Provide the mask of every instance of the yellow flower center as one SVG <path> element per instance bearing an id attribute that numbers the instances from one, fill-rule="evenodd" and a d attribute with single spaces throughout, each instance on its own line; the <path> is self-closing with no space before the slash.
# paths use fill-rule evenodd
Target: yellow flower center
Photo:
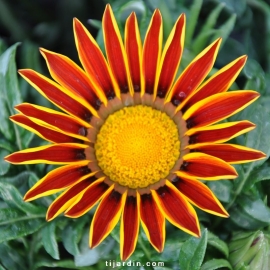
<path id="1" fill-rule="evenodd" d="M 108 176 L 111 180 L 125 186 L 133 189 L 146 187 L 157 182 L 162 179 L 167 177 L 180 155 L 180 145 L 178 129 L 173 120 L 165 113 L 147 106 L 141 105 L 136 106 L 125 107 L 109 116 L 99 131 L 95 145 L 95 152 L 99 167 L 103 170 L 104 174 Z"/>

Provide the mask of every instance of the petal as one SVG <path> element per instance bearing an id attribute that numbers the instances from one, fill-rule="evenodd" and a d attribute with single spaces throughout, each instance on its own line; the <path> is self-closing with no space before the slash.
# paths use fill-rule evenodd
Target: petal
<path id="1" fill-rule="evenodd" d="M 104 178 L 102 178 L 92 183 L 88 188 L 84 190 L 83 194 L 81 194 L 80 198 L 67 209 L 65 213 L 65 216 L 73 218 L 76 218 L 81 216 L 87 212 L 100 200 L 107 190 L 108 189 L 108 185 L 104 182 Z"/>
<path id="2" fill-rule="evenodd" d="M 128 18 L 126 22 L 125 31 L 125 47 L 127 55 L 129 67 L 130 69 L 131 80 L 133 85 L 134 92 L 140 92 L 143 87 L 143 83 L 142 68 L 142 45 L 137 21 L 136 14 L 133 12 Z"/>
<path id="3" fill-rule="evenodd" d="M 198 218 L 196 213 L 194 209 L 188 202 L 182 194 L 177 190 L 175 186 L 173 186 L 171 182 L 167 180 L 165 186 L 161 187 L 157 190 L 151 190 L 153 196 L 165 218 L 171 223 L 182 230 L 196 237 L 200 237 L 200 230 Z"/>
<path id="4" fill-rule="evenodd" d="M 60 143 L 65 143 L 69 142 L 74 143 L 78 142 L 79 140 L 70 136 L 67 135 L 47 128 L 39 125 L 32 121 L 27 117 L 26 116 L 21 114 L 17 114 L 10 117 L 11 120 L 17 124 L 30 131 L 34 133 L 42 138 L 51 142 Z"/>
<path id="5" fill-rule="evenodd" d="M 137 198 L 132 196 L 128 196 L 124 207 L 122 216 L 121 220 L 120 237 L 120 254 L 121 260 L 127 260 L 134 251 L 135 249 L 138 237 L 139 227 L 139 210 L 137 200 Z"/>
<path id="6" fill-rule="evenodd" d="M 73 117 L 56 111 L 45 107 L 40 106 L 27 103 L 23 103 L 14 107 L 19 111 L 26 116 L 31 120 L 37 124 L 47 128 L 85 141 L 89 141 L 90 140 L 86 137 L 87 133 L 87 129 L 85 129 L 90 127 L 90 125 L 84 122 Z"/>
<path id="7" fill-rule="evenodd" d="M 159 209 L 156 202 L 151 194 L 143 194 L 145 195 L 140 195 L 139 204 L 140 216 L 142 224 L 142 226 L 149 241 L 152 245 L 158 252 L 162 252 L 163 248 L 164 248 L 165 236 L 165 219 L 163 215 Z"/>
<path id="8" fill-rule="evenodd" d="M 19 74 L 27 81 L 42 95 L 50 101 L 55 105 L 64 111 L 85 121 L 89 122 L 92 115 L 91 109 L 87 102 L 82 98 L 76 94 L 68 90 L 63 88 L 51 80 L 40 74 L 32 70 L 28 69 L 19 70 Z"/>
<path id="9" fill-rule="evenodd" d="M 212 68 L 216 58 L 219 47 L 220 47 L 221 39 L 219 38 L 211 44 L 198 55 L 188 66 L 183 72 L 178 79 L 174 85 L 172 89 L 168 94 L 166 98 L 167 101 L 171 101 L 175 106 L 178 106 L 177 109 L 178 110 L 182 109 L 180 103 L 181 103 L 194 92 L 197 88 L 202 82 L 208 74 Z"/>
<path id="10" fill-rule="evenodd" d="M 202 84 L 193 96 L 189 99 L 185 105 L 182 105 L 183 108 L 182 111 L 186 111 L 186 110 L 197 102 L 214 94 L 223 92 L 227 91 L 232 84 L 235 80 L 245 64 L 247 59 L 247 56 L 241 56 L 224 67 L 217 72 L 204 83 Z"/>
<path id="11" fill-rule="evenodd" d="M 84 151 L 88 146 L 83 144 L 69 143 L 64 143 L 60 144 L 56 144 L 37 147 L 33 148 L 29 148 L 24 150 L 19 151 L 5 157 L 5 160 L 13 164 L 36 164 L 40 163 L 51 164 L 68 164 L 77 162 L 85 159 Z"/>
<path id="12" fill-rule="evenodd" d="M 51 75 L 57 82 L 70 91 L 77 95 L 78 95 L 88 102 L 94 109 L 92 109 L 93 114 L 97 115 L 95 110 L 98 110 L 102 102 L 105 98 L 104 93 L 98 92 L 98 88 L 93 84 L 82 69 L 76 64 L 67 57 L 63 55 L 52 52 L 41 48 L 40 51 L 45 59 Z"/>
<path id="13" fill-rule="evenodd" d="M 255 124 L 252 123 L 248 121 L 241 121 L 237 122 L 229 122 L 215 125 L 206 127 L 194 128 L 189 129 L 185 134 L 186 135 L 190 137 L 189 142 L 189 144 L 202 143 L 219 143 L 227 141 L 231 139 L 249 131 L 255 128 Z"/>
<path id="14" fill-rule="evenodd" d="M 158 80 L 157 71 L 160 59 L 161 52 L 162 48 L 162 37 L 163 33 L 162 24 L 162 19 L 160 11 L 156 9 L 151 19 L 145 38 L 143 47 L 143 51 L 142 70 L 144 78 L 145 85 L 145 89 L 143 89 L 142 93 L 152 94 L 156 93 L 156 89 Z"/>
<path id="15" fill-rule="evenodd" d="M 41 197 L 50 195 L 55 193 L 74 184 L 87 175 L 87 178 L 91 172 L 87 165 L 90 161 L 83 161 L 78 163 L 62 166 L 49 172 L 46 176 L 41 179 L 25 194 L 24 199 L 26 201 L 30 201 Z"/>
<path id="16" fill-rule="evenodd" d="M 202 152 L 209 155 L 214 156 L 223 160 L 231 164 L 237 164 L 249 162 L 257 160 L 264 159 L 266 156 L 263 152 L 246 147 L 233 144 L 216 144 L 204 145 L 196 144 L 198 145 L 193 145 L 192 148 L 196 151 Z"/>
<path id="17" fill-rule="evenodd" d="M 103 89 L 107 99 L 111 99 L 115 97 L 115 95 L 120 98 L 120 91 L 116 83 L 113 78 L 110 70 L 103 54 L 95 40 L 92 36 L 87 30 L 81 23 L 80 21 L 75 18 L 73 22 L 75 40 L 80 60 L 83 66 L 90 78 L 92 80 L 96 81 L 96 84 L 99 84 L 99 88 Z M 105 105 L 108 102 L 104 101 Z"/>
<path id="18" fill-rule="evenodd" d="M 107 236 L 113 229 L 117 223 L 119 219 L 126 200 L 127 192 L 120 194 L 119 192 L 115 191 L 110 188 L 105 194 L 95 213 L 91 224 L 90 231 L 90 239 L 89 244 L 92 249 L 104 240 Z"/>
<path id="19" fill-rule="evenodd" d="M 196 127 L 200 127 L 209 125 L 225 119 L 230 116 L 240 111 L 259 98 L 260 94 L 254 91 L 248 90 L 244 90 L 240 91 L 232 91 L 223 93 L 219 93 L 211 96 L 200 101 L 187 110 L 182 117 L 187 121 L 187 128 Z"/>
<path id="20" fill-rule="evenodd" d="M 102 24 L 104 37 L 104 41 L 106 50 L 107 57 L 110 67 L 119 86 L 121 93 L 127 93 L 129 92 L 133 93 L 133 88 L 130 82 L 130 77 L 127 57 L 122 40 L 121 35 L 114 16 L 110 5 L 106 5 L 105 11 L 103 17 Z"/>
<path id="21" fill-rule="evenodd" d="M 186 197 L 190 202 L 198 207 L 204 211 L 209 212 L 209 213 L 223 217 L 228 217 L 229 215 L 213 193 L 208 187 L 196 179 L 194 178 L 188 178 L 184 177 L 180 178 L 177 177 L 177 178 L 173 183 L 182 194 L 186 196 Z"/>
<path id="22" fill-rule="evenodd" d="M 178 69 L 182 54 L 184 45 L 185 27 L 185 14 L 181 14 L 174 26 L 167 40 L 162 53 L 161 60 L 159 66 L 159 79 L 157 89 L 157 94 L 160 98 L 164 98 L 169 91 L 173 83 L 176 74 Z"/>
<path id="23" fill-rule="evenodd" d="M 96 177 L 92 176 L 88 178 L 73 185 L 55 199 L 48 209 L 46 217 L 46 220 L 49 221 L 53 219 L 57 216 L 62 213 L 78 200 L 78 199 L 85 190 L 90 185 L 95 181 L 96 181 Z"/>
<path id="24" fill-rule="evenodd" d="M 215 180 L 231 178 L 231 179 L 236 178 L 238 174 L 234 168 L 230 165 L 224 161 L 218 158 L 202 153 L 189 153 L 183 157 L 184 162 L 180 170 L 176 172 L 177 175 L 181 177 L 181 176 L 185 177 L 192 176 L 202 179 L 211 180 Z"/>

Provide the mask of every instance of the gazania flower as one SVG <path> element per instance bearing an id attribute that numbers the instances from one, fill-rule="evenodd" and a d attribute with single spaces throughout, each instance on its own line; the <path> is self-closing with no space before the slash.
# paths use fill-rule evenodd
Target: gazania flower
<path id="1" fill-rule="evenodd" d="M 254 124 L 248 121 L 228 122 L 217 123 L 245 108 L 259 97 L 258 92 L 247 90 L 226 92 L 245 64 L 246 56 L 242 56 L 225 66 L 211 77 L 205 80 L 213 65 L 222 39 L 216 40 L 197 56 L 179 76 L 175 79 L 183 50 L 185 27 L 185 14 L 179 16 L 163 48 L 162 31 L 162 19 L 159 9 L 154 12 L 142 46 L 135 12 L 131 14 L 126 21 L 124 43 L 111 8 L 107 5 L 102 22 L 106 55 L 106 59 L 93 37 L 78 20 L 74 18 L 74 30 L 76 45 L 83 69 L 65 56 L 43 49 L 41 50 L 54 81 L 30 69 L 19 70 L 19 73 L 44 96 L 64 112 L 26 103 L 15 106 L 19 113 L 11 117 L 12 121 L 35 133 L 51 143 L 46 145 L 16 152 L 6 157 L 7 161 L 14 164 L 32 164 L 41 163 L 63 165 L 51 171 L 34 185 L 25 195 L 25 201 L 29 201 L 58 192 L 62 192 L 49 207 L 46 218 L 49 222 L 63 212 L 68 217 L 77 218 L 87 213 L 94 205 L 98 204 L 90 228 L 90 247 L 95 247 L 110 233 L 120 219 L 120 256 L 125 261 L 133 252 L 136 245 L 140 222 L 153 248 L 160 252 L 163 250 L 165 238 L 165 219 L 182 230 L 196 237 L 200 236 L 199 222 L 193 205 L 207 212 L 223 217 L 229 217 L 227 212 L 209 188 L 198 179 L 211 180 L 232 179 L 238 176 L 232 164 L 245 163 L 266 157 L 262 152 L 245 147 L 225 142 L 254 128 Z"/>

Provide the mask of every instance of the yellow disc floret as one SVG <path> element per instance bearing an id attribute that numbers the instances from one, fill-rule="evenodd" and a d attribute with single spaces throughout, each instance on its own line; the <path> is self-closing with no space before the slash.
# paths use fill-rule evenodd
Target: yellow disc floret
<path id="1" fill-rule="evenodd" d="M 130 107 L 125 107 L 109 116 L 98 133 L 95 145 L 95 152 L 98 164 L 105 174 L 113 181 L 132 189 L 143 188 L 155 183 L 167 176 L 179 157 L 180 153 L 180 144 L 178 130 L 176 125 L 172 119 L 165 113 L 147 106 L 141 105 Z"/>

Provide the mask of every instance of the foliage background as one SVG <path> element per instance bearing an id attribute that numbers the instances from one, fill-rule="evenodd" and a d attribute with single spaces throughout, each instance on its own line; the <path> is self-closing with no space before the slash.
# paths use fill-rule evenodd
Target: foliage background
<path id="1" fill-rule="evenodd" d="M 270 76 L 270 0 L 191 0 L 157 0 L 135 1 L 113 0 L 108 1 L 66 0 L 0 0 L 0 166 L 0 270 L 54 269 L 109 269 L 104 262 L 120 261 L 119 252 L 119 227 L 98 247 L 92 250 L 88 249 L 88 231 L 93 211 L 83 217 L 76 220 L 60 217 L 49 223 L 45 222 L 45 213 L 54 196 L 39 199 L 31 203 L 23 202 L 22 197 L 28 188 L 52 169 L 49 165 L 13 166 L 3 161 L 3 157 L 12 152 L 44 143 L 39 138 L 15 125 L 7 118 L 15 112 L 13 106 L 24 101 L 46 106 L 52 106 L 24 81 L 16 75 L 17 68 L 32 68 L 44 74 L 49 75 L 37 48 L 42 47 L 68 56 L 78 63 L 72 31 L 72 18 L 76 17 L 83 22 L 103 47 L 100 22 L 106 2 L 111 3 L 121 29 L 128 14 L 135 9 L 139 19 L 141 32 L 143 37 L 154 8 L 160 8 L 164 21 L 164 35 L 166 39 L 179 13 L 185 12 L 187 16 L 187 29 L 184 54 L 181 63 L 180 71 L 205 47 L 214 39 L 221 36 L 223 41 L 213 72 L 239 56 L 247 54 L 249 58 L 247 64 L 231 89 L 254 89 L 261 93 L 261 98 L 251 106 L 232 118 L 232 120 L 248 119 L 258 125 L 255 130 L 234 140 L 238 143 L 264 151 L 269 156 L 270 150 Z M 231 218 L 223 219 L 198 211 L 203 233 L 201 239 L 196 239 L 167 224 L 167 236 L 164 252 L 159 254 L 152 248 L 141 229 L 136 250 L 130 259 L 135 262 L 164 262 L 165 267 L 151 266 L 140 269 L 160 269 L 205 270 L 218 269 L 265 270 L 270 269 L 269 240 L 270 211 L 268 198 L 270 194 L 270 165 L 268 159 L 237 167 L 239 176 L 235 181 L 227 180 L 207 183 L 229 212 Z M 118 269 L 139 269 L 135 267 L 123 267 Z"/>

